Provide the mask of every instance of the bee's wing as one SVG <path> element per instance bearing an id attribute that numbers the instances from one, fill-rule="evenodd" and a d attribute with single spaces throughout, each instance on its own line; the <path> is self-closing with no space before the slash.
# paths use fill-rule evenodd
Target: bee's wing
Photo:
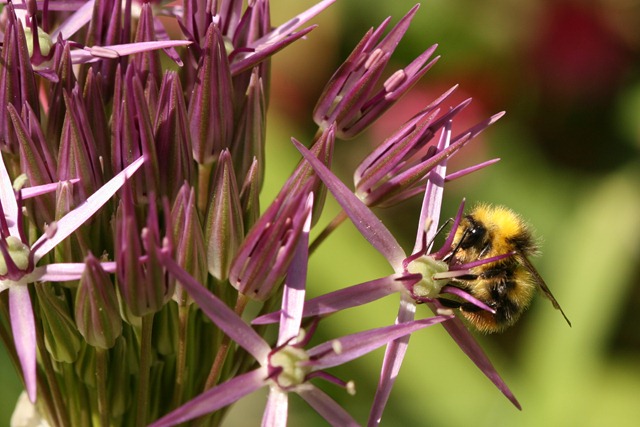
<path id="1" fill-rule="evenodd" d="M 571 323 L 555 298 L 544 281 L 535 268 L 531 263 L 525 255 L 519 254 L 520 260 L 525 267 L 531 274 L 544 295 L 552 302 L 553 306 L 561 312 L 567 323 L 571 326 Z"/>

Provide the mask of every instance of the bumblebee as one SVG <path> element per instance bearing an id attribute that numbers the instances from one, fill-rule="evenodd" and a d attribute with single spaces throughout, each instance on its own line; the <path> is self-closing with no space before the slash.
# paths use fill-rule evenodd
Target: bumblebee
<path id="1" fill-rule="evenodd" d="M 450 232 L 454 233 L 451 252 L 444 258 L 450 266 L 459 265 L 499 256 L 510 255 L 495 261 L 469 268 L 469 274 L 455 279 L 449 284 L 465 291 L 495 310 L 495 314 L 480 308 L 470 303 L 440 298 L 441 303 L 445 306 L 458 309 L 463 317 L 480 332 L 487 333 L 499 332 L 514 324 L 529 306 L 537 288 L 552 302 L 553 306 L 561 312 L 567 322 L 571 326 L 570 322 L 551 292 L 528 258 L 538 253 L 538 246 L 533 236 L 530 226 L 517 214 L 507 207 L 482 204 L 476 207 L 462 219 L 457 229 Z"/>

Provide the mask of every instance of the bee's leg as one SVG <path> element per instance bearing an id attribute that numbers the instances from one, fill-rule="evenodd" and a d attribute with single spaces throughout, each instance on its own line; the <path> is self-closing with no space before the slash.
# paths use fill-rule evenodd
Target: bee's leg
<path id="1" fill-rule="evenodd" d="M 479 275 L 475 276 L 480 279 L 492 279 L 498 281 L 504 281 L 509 279 L 512 274 L 510 270 L 502 267 L 497 268 L 492 268 L 482 271 Z"/>
<path id="2" fill-rule="evenodd" d="M 483 274 L 479 275 L 468 273 L 470 274 L 460 275 L 462 276 L 457 276 L 453 279 L 455 282 L 459 282 L 472 281 L 476 280 L 479 278 L 483 278 L 482 275 Z M 456 286 L 459 287 L 461 286 Z"/>
<path id="3" fill-rule="evenodd" d="M 485 310 L 484 309 L 479 307 L 474 304 L 470 303 L 466 302 L 468 303 L 461 303 L 459 308 L 463 311 L 471 313 L 480 312 L 485 312 Z"/>
<path id="4" fill-rule="evenodd" d="M 460 308 L 462 304 L 461 302 L 456 301 L 444 298 L 438 298 L 438 301 L 444 306 L 448 308 Z"/>
<path id="5" fill-rule="evenodd" d="M 455 301 L 444 298 L 438 298 L 438 301 L 444 306 L 448 308 L 459 309 L 466 312 L 476 312 L 483 311 L 485 310 L 471 303 Z"/>

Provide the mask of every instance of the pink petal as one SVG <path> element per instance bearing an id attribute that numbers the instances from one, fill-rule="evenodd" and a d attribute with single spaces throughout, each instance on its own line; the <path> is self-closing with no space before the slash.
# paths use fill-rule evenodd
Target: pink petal
<path id="1" fill-rule="evenodd" d="M 457 171 L 449 174 L 445 177 L 445 181 L 448 182 L 462 177 L 477 171 L 500 161 L 500 158 L 494 158 L 463 169 Z"/>
<path id="2" fill-rule="evenodd" d="M 387 346 L 384 357 L 379 383 L 377 388 L 368 423 L 369 426 L 377 426 L 380 422 L 383 412 L 400 369 L 406 352 L 410 335 L 407 335 L 392 342 Z M 410 297 L 403 295 L 400 306 L 396 323 L 408 322 L 414 319 L 416 306 L 414 302 Z M 445 325 L 451 322 L 444 322 Z"/>
<path id="3" fill-rule="evenodd" d="M 268 33 L 263 37 L 252 43 L 253 46 L 265 44 L 271 45 L 283 39 L 290 34 L 296 29 L 303 25 L 317 15 L 337 0 L 324 0 L 319 2 L 315 5 L 296 16 L 292 18 L 288 21 L 280 25 L 272 31 Z"/>
<path id="4" fill-rule="evenodd" d="M 162 262 L 169 272 L 176 278 L 191 297 L 207 316 L 226 334 L 235 342 L 242 347 L 260 363 L 265 363 L 267 356 L 271 349 L 261 336 L 258 335 L 256 331 L 249 326 L 232 310 L 224 303 L 186 272 L 172 259 L 166 256 L 162 256 Z"/>
<path id="5" fill-rule="evenodd" d="M 269 394 L 267 403 L 262 420 L 262 427 L 286 427 L 288 415 L 288 393 L 281 390 L 277 387 L 271 387 Z"/>
<path id="6" fill-rule="evenodd" d="M 36 347 L 35 324 L 32 306 L 27 286 L 17 285 L 9 288 L 9 305 L 11 324 L 15 347 L 20 363 L 28 396 L 31 402 L 34 403 L 36 399 Z"/>
<path id="7" fill-rule="evenodd" d="M 90 21 L 92 16 L 95 0 L 90 0 L 77 9 L 77 10 L 55 29 L 51 32 L 50 36 L 53 41 L 57 40 L 60 33 L 62 38 L 66 40 L 78 31 Z"/>
<path id="8" fill-rule="evenodd" d="M 297 337 L 299 333 L 303 313 L 306 281 L 307 277 L 309 235 L 311 225 L 313 198 L 313 193 L 310 193 L 307 204 L 308 210 L 308 215 L 294 253 L 293 258 L 289 267 L 287 273 L 283 294 L 279 333 L 277 345 L 281 345 L 292 338 Z"/>
<path id="9" fill-rule="evenodd" d="M 29 277 L 29 282 L 38 281 L 61 282 L 75 280 L 79 280 L 86 267 L 85 263 L 54 263 L 35 268 Z M 102 262 L 101 264 L 103 271 L 110 273 L 114 273 L 116 268 L 116 262 Z"/>
<path id="10" fill-rule="evenodd" d="M 293 138 L 292 142 L 311 165 L 316 173 L 331 192 L 360 232 L 389 262 L 397 272 L 402 272 L 402 260 L 407 257 L 404 252 L 392 234 L 363 202 L 359 199 L 319 160 L 305 147 Z"/>
<path id="11" fill-rule="evenodd" d="M 447 320 L 454 318 L 454 314 L 448 315 L 440 315 L 424 319 L 413 321 L 399 322 L 393 325 L 360 332 L 337 339 L 331 340 L 315 347 L 308 351 L 308 353 L 314 361 L 309 363 L 316 369 L 324 369 L 344 364 L 350 361 L 360 357 L 392 341 L 396 342 L 403 337 L 407 337 L 412 333 Z M 341 350 L 338 352 L 332 350 L 337 343 Z"/>
<path id="12" fill-rule="evenodd" d="M 286 36 L 282 40 L 277 43 L 271 44 L 265 44 L 257 46 L 254 51 L 233 62 L 230 67 L 232 76 L 235 76 L 244 71 L 247 71 L 258 63 L 272 56 L 277 52 L 283 49 L 294 42 L 306 36 L 310 32 L 318 26 L 312 26 Z"/>
<path id="13" fill-rule="evenodd" d="M 362 305 L 381 298 L 396 292 L 400 292 L 405 288 L 401 280 L 404 276 L 400 274 L 395 274 L 386 277 L 341 289 L 319 297 L 314 298 L 305 302 L 302 317 L 318 316 L 322 316 L 336 312 L 344 309 Z M 252 321 L 252 324 L 267 324 L 277 322 L 280 317 L 280 311 L 258 317 Z"/>
<path id="14" fill-rule="evenodd" d="M 17 228 L 17 221 L 18 209 L 12 182 L 8 174 L 3 158 L 3 154 L 0 154 L 0 202 L 2 205 L 10 230 L 10 235 L 19 236 L 19 232 Z"/>
<path id="15" fill-rule="evenodd" d="M 477 299 L 470 294 L 454 286 L 445 285 L 441 290 L 441 293 L 447 293 L 458 296 L 458 297 L 467 301 L 488 312 L 495 314 L 496 310 L 491 308 L 483 302 Z"/>
<path id="16" fill-rule="evenodd" d="M 21 190 L 23 199 L 27 199 L 56 191 L 58 187 L 58 182 L 53 183 L 24 188 Z M 79 179 L 72 179 L 67 182 L 74 184 L 80 181 Z"/>
<path id="17" fill-rule="evenodd" d="M 260 368 L 238 376 L 220 385 L 210 389 L 199 395 L 182 406 L 149 425 L 149 427 L 158 427 L 173 426 L 188 421 L 197 417 L 211 413 L 234 402 L 265 385 L 265 379 L 267 375 L 265 369 Z"/>
<path id="18" fill-rule="evenodd" d="M 85 222 L 113 196 L 116 192 L 133 174 L 144 162 L 144 157 L 141 156 L 127 167 L 115 176 L 92 195 L 82 204 L 72 211 L 67 214 L 57 222 L 57 231 L 53 237 L 48 240 L 45 234 L 39 238 L 33 246 L 38 247 L 34 252 L 35 263 Z M 39 247 L 37 244 L 45 240 Z"/>
<path id="19" fill-rule="evenodd" d="M 72 62 L 75 64 L 94 62 L 102 58 L 117 58 L 143 52 L 180 46 L 187 46 L 193 42 L 182 40 L 168 40 L 166 41 L 157 41 L 130 43 L 116 45 L 87 47 L 83 49 L 75 50 L 71 51 Z"/>
<path id="20" fill-rule="evenodd" d="M 419 219 L 414 252 L 420 252 L 422 244 L 422 237 L 426 232 L 426 241 L 429 242 L 433 240 L 438 227 L 444 189 L 444 177 L 446 174 L 446 159 L 442 163 L 437 166 L 430 172 L 426 187 L 421 211 Z M 451 135 L 451 121 L 448 121 L 443 128 L 441 134 L 437 147 L 440 152 L 449 146 Z M 423 229 L 429 218 L 431 221 L 428 230 Z"/>
<path id="21" fill-rule="evenodd" d="M 487 356 L 471 334 L 466 328 L 460 320 L 456 318 L 449 322 L 445 322 L 443 325 L 447 331 L 456 342 L 461 349 L 517 408 L 521 410 L 521 406 L 504 381 L 497 372 Z M 432 305 L 432 310 L 435 308 Z"/>

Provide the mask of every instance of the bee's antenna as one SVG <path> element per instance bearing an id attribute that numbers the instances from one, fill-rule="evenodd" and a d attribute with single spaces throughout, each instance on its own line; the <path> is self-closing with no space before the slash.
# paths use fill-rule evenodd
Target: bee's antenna
<path id="1" fill-rule="evenodd" d="M 443 256 L 443 261 L 445 261 L 449 259 L 452 259 L 460 248 L 463 242 L 467 236 L 469 232 L 469 228 L 467 228 L 463 233 L 463 234 L 460 240 L 456 246 L 449 254 L 444 257 Z"/>
<path id="2" fill-rule="evenodd" d="M 425 245 L 425 248 L 429 247 L 433 244 L 435 240 L 440 234 L 447 225 L 453 220 L 452 218 L 448 218 L 437 230 L 433 238 L 429 241 L 427 245 Z M 425 232 L 424 237 L 426 240 L 426 234 Z"/>

